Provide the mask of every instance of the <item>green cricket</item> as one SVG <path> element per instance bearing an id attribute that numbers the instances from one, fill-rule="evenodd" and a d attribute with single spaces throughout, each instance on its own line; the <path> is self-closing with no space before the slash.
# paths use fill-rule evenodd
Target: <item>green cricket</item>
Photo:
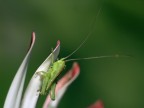
<path id="1" fill-rule="evenodd" d="M 72 55 L 85 43 L 89 36 L 87 36 L 83 42 L 78 46 L 80 47 L 76 47 L 78 48 L 71 53 L 71 54 L 66 57 L 62 58 L 61 59 L 54 62 L 53 61 L 53 57 L 52 58 L 52 64 L 48 71 L 46 72 L 37 72 L 36 74 L 40 75 L 42 80 L 42 86 L 40 92 L 41 95 L 44 95 L 48 93 L 50 94 L 50 98 L 53 100 L 55 100 L 55 90 L 57 82 L 57 79 L 60 74 L 65 67 L 66 66 L 66 62 L 71 61 L 77 60 L 88 59 L 104 58 L 111 57 L 118 57 L 118 55 L 112 56 L 106 56 L 92 57 L 82 58 L 70 59 L 66 59 L 68 58 Z M 52 55 L 53 56 L 53 53 Z"/>
<path id="2" fill-rule="evenodd" d="M 92 31 L 91 31 L 83 41 L 72 53 L 65 57 L 60 59 L 61 60 L 56 60 L 54 63 L 53 58 L 53 52 L 52 55 L 52 64 L 48 70 L 47 72 L 38 72 L 35 74 L 40 75 L 42 82 L 42 84 L 40 92 L 41 95 L 50 94 L 50 96 L 51 100 L 55 100 L 55 92 L 57 81 L 57 79 L 60 74 L 66 66 L 66 62 L 78 60 L 86 60 L 90 59 L 105 58 L 113 57 L 115 58 L 119 57 L 119 55 L 109 56 L 105 56 L 91 57 L 83 58 L 69 59 L 67 59 L 82 47 L 89 37 L 91 35 Z M 100 8 L 96 17 L 98 17 L 98 16 L 100 12 L 101 8 Z M 92 24 L 94 24 L 93 22 Z M 91 28 L 90 30 L 92 30 Z"/>
<path id="3" fill-rule="evenodd" d="M 79 46 L 80 47 L 76 47 L 78 48 L 71 53 L 71 54 L 66 57 L 62 58 L 61 59 L 54 62 L 53 59 L 53 52 L 52 55 L 52 63 L 50 67 L 47 72 L 38 72 L 35 74 L 40 75 L 42 82 L 41 90 L 39 90 L 41 95 L 48 94 L 50 95 L 51 100 L 55 100 L 55 91 L 58 78 L 58 77 L 62 71 L 65 67 L 66 65 L 64 64 L 68 61 L 78 60 L 85 59 L 92 59 L 96 57 L 87 58 L 71 59 L 67 60 L 67 58 L 68 58 L 76 52 L 86 41 L 90 35 L 92 31 L 90 32 L 89 33 L 85 39 Z M 100 9 L 96 17 L 97 17 L 100 12 L 101 8 Z M 92 30 L 91 28 L 90 30 Z M 98 58 L 97 56 L 96 58 Z"/>

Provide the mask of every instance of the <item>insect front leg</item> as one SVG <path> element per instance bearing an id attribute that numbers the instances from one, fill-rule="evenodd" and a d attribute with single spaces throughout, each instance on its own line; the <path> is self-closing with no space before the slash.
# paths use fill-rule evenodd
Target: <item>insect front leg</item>
<path id="1" fill-rule="evenodd" d="M 49 82 L 50 78 L 50 74 L 49 73 L 45 73 L 43 78 L 42 81 L 42 85 L 40 93 L 42 95 L 46 94 L 47 92 L 46 87 L 47 89 L 47 85 Z"/>
<path id="2" fill-rule="evenodd" d="M 40 92 L 41 95 L 45 95 L 47 91 L 46 92 L 46 88 L 50 78 L 50 74 L 48 72 L 40 71 L 38 72 L 36 72 L 36 78 L 39 74 L 40 78 L 41 81 L 42 79 L 42 85 L 40 90 L 37 91 Z"/>
<path id="3" fill-rule="evenodd" d="M 41 79 L 43 79 L 45 72 L 44 71 L 40 71 L 35 73 L 35 78 L 38 76 L 40 76 Z"/>
<path id="4" fill-rule="evenodd" d="M 40 78 L 41 81 L 42 79 L 42 83 L 43 85 L 43 80 L 45 76 L 46 73 L 43 71 L 38 71 L 40 72 L 36 72 L 34 76 L 35 78 L 39 76 Z M 41 89 L 39 90 L 36 91 L 41 94 Z"/>

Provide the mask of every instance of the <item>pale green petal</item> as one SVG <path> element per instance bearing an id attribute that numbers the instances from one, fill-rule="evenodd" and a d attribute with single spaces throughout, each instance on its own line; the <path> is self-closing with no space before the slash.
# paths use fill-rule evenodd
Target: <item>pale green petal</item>
<path id="1" fill-rule="evenodd" d="M 43 71 L 48 71 L 48 69 L 50 65 L 52 62 L 52 54 L 50 54 L 46 59 L 40 66 L 36 71 L 31 79 L 24 95 L 24 96 L 21 107 L 24 108 L 35 108 L 36 106 L 37 101 L 39 96 L 39 94 L 38 90 L 40 90 L 42 82 L 42 79 L 41 81 L 40 76 L 35 74 L 36 72 Z M 55 60 L 56 58 L 57 60 L 58 53 L 59 55 L 60 47 L 60 42 L 58 41 L 57 45 L 53 52 L 52 52 Z"/>
<path id="2" fill-rule="evenodd" d="M 35 42 L 35 34 L 33 31 L 32 35 L 32 39 L 29 50 L 28 50 L 27 54 L 24 59 L 17 72 L 12 82 L 7 95 L 4 105 L 4 108 L 19 108 L 19 107 L 21 100 L 22 93 L 25 79 L 26 74 L 29 60 L 32 49 Z"/>

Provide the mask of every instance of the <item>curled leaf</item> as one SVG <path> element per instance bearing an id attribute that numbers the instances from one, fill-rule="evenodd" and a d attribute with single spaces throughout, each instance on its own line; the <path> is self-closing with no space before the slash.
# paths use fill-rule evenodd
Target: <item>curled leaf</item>
<path id="1" fill-rule="evenodd" d="M 25 57 L 16 74 L 12 82 L 7 95 L 4 105 L 4 108 L 19 108 L 22 95 L 23 88 L 26 74 L 29 60 L 31 52 L 35 42 L 35 34 L 33 31 L 32 36 L 30 46 L 26 56 Z"/>
<path id="2" fill-rule="evenodd" d="M 54 50 L 46 59 L 40 66 L 36 71 L 30 81 L 28 85 L 25 93 L 23 98 L 21 107 L 24 108 L 35 108 L 39 95 L 39 92 L 38 92 L 41 88 L 42 81 L 39 75 L 35 74 L 38 72 L 43 71 L 45 72 L 48 71 L 50 64 L 51 66 L 52 61 L 52 57 L 54 56 L 54 60 L 57 59 L 58 53 L 59 55 L 60 47 L 60 41 L 58 41 L 57 44 L 56 48 Z"/>
<path id="3" fill-rule="evenodd" d="M 59 105 L 58 104 L 60 101 L 63 95 L 67 89 L 70 84 L 77 78 L 80 72 L 80 68 L 78 64 L 76 63 L 74 63 L 72 69 L 61 78 L 58 82 L 56 86 L 56 92 L 55 90 L 56 94 L 56 100 L 54 101 L 52 101 L 49 95 L 47 97 L 45 102 L 43 106 L 43 108 L 55 108 Z"/>

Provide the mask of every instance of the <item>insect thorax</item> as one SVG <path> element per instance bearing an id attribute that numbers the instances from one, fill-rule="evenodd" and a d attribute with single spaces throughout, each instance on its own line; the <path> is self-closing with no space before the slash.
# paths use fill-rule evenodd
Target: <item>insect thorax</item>
<path id="1" fill-rule="evenodd" d="M 60 71 L 58 72 L 62 71 L 65 66 L 65 61 L 62 59 L 59 60 L 54 63 L 52 68 L 54 69 L 52 70 L 58 71 Z"/>

